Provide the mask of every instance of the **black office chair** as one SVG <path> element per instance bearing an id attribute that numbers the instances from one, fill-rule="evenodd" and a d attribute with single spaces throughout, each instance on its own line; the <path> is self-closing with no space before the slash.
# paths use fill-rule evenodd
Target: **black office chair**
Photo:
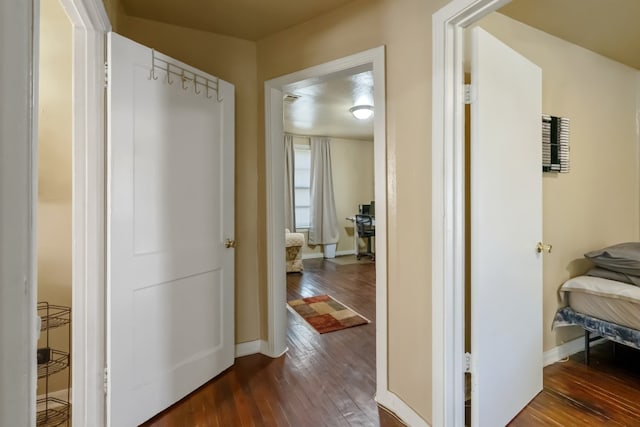
<path id="1" fill-rule="evenodd" d="M 375 237 L 375 232 L 374 217 L 370 215 L 357 214 L 355 218 L 356 220 L 356 225 L 359 239 L 360 238 L 366 239 L 367 243 L 367 252 L 360 252 L 359 247 L 356 256 L 358 260 L 363 256 L 369 256 L 373 260 L 375 260 L 375 254 L 372 250 L 371 242 L 373 237 Z"/>

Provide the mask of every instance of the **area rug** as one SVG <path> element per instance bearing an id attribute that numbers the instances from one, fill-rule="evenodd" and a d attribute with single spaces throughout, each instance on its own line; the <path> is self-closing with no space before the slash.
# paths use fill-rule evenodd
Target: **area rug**
<path id="1" fill-rule="evenodd" d="M 351 309 L 327 295 L 320 295 L 296 300 L 288 301 L 288 307 L 303 318 L 314 330 L 321 334 L 337 331 L 344 329 L 369 323 L 370 321 Z"/>
<path id="2" fill-rule="evenodd" d="M 368 257 L 364 256 L 359 260 L 357 259 L 355 255 L 348 255 L 346 256 L 341 256 L 333 258 L 326 258 L 325 260 L 333 263 L 339 265 L 365 264 L 374 264 L 375 262 Z"/>

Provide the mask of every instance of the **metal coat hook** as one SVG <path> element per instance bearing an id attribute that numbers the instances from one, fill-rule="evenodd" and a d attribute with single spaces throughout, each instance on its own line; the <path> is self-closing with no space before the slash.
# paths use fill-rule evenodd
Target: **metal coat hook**
<path id="1" fill-rule="evenodd" d="M 152 48 L 152 62 L 149 74 L 149 80 L 158 80 L 160 74 L 155 71 L 160 70 L 166 71 L 166 80 L 169 85 L 173 84 L 175 80 L 172 76 L 180 78 L 181 82 L 181 88 L 186 91 L 189 90 L 189 82 L 193 83 L 193 90 L 196 95 L 204 93 L 207 99 L 213 99 L 214 97 L 211 91 L 216 91 L 216 98 L 218 102 L 222 102 L 223 98 L 220 93 L 219 86 L 219 78 L 210 78 L 184 68 L 181 65 L 173 64 L 161 58 L 156 58 L 155 52 Z M 204 86 L 204 92 L 199 85 Z"/>
<path id="2" fill-rule="evenodd" d="M 171 80 L 171 76 L 170 65 L 168 62 L 166 67 L 167 79 L 167 83 L 171 85 L 172 83 L 173 85 L 173 80 Z"/>
<path id="3" fill-rule="evenodd" d="M 157 80 L 158 78 L 158 77 L 155 73 L 155 51 L 156 50 L 152 49 L 152 66 L 150 71 L 149 80 Z"/>
<path id="4" fill-rule="evenodd" d="M 188 88 L 189 87 L 185 85 L 186 80 L 187 82 L 187 77 L 185 75 L 185 70 L 182 70 L 181 77 L 182 88 L 183 90 L 187 90 Z"/>

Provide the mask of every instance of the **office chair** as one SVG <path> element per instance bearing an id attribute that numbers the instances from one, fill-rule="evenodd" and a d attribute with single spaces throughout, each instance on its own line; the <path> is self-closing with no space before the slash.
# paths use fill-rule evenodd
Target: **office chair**
<path id="1" fill-rule="evenodd" d="M 358 236 L 360 238 L 366 239 L 367 243 L 367 252 L 360 252 L 359 247 L 356 256 L 358 260 L 363 256 L 369 256 L 373 260 L 375 260 L 375 254 L 372 250 L 371 243 L 372 238 L 375 237 L 375 226 L 373 222 L 373 217 L 370 215 L 357 214 L 355 217 Z"/>

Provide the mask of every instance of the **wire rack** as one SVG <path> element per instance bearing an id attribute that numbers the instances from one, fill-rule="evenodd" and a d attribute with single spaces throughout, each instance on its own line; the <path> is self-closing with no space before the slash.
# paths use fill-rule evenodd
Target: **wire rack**
<path id="1" fill-rule="evenodd" d="M 37 400 L 37 409 L 38 407 L 36 423 L 38 427 L 56 427 L 68 422 L 70 413 L 70 405 L 68 402 L 52 397 Z"/>
<path id="2" fill-rule="evenodd" d="M 71 319 L 71 308 L 65 306 L 53 305 L 46 302 L 38 302 L 38 315 L 41 319 L 41 331 L 53 329 L 70 323 Z"/>
<path id="3" fill-rule="evenodd" d="M 70 367 L 71 363 L 69 352 L 51 348 L 49 332 L 53 329 L 66 326 L 69 342 L 70 338 L 71 308 L 66 306 L 54 305 L 47 302 L 39 302 L 37 306 L 39 316 L 41 320 L 41 329 L 43 333 L 44 347 L 38 349 L 38 357 L 43 350 L 46 362 L 38 364 L 38 378 L 43 381 L 44 396 L 37 400 L 36 426 L 41 427 L 54 427 L 63 425 L 70 426 L 70 415 L 71 407 L 69 403 L 70 399 L 71 377 Z M 66 400 L 51 395 L 49 387 L 50 376 L 66 370 L 66 378 L 67 385 L 66 394 Z"/>
<path id="4" fill-rule="evenodd" d="M 38 379 L 43 378 L 61 371 L 69 366 L 69 354 L 65 352 L 53 349 L 50 349 L 50 358 L 49 362 L 38 365 Z"/>

